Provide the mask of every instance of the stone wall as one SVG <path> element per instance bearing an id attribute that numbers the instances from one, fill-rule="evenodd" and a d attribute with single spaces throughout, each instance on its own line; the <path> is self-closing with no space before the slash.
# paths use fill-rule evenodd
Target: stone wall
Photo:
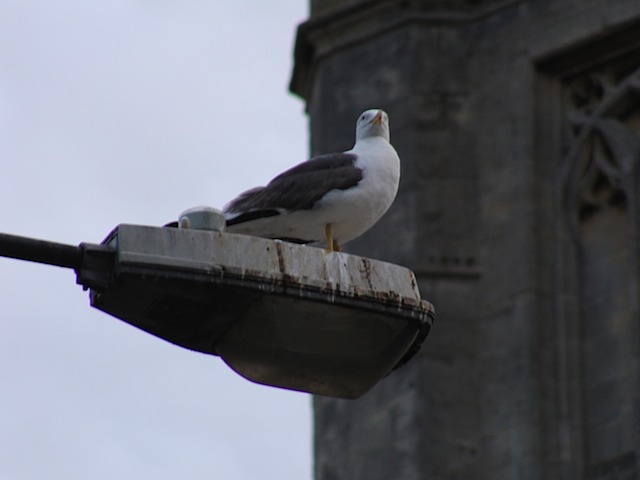
<path id="1" fill-rule="evenodd" d="M 401 190 L 393 207 L 374 229 L 348 245 L 349 251 L 406 265 L 416 271 L 423 296 L 435 304 L 438 318 L 418 358 L 382 381 L 373 391 L 356 401 L 315 398 L 316 480 L 369 479 L 580 479 L 637 478 L 640 474 L 640 358 L 638 233 L 640 137 L 640 3 L 636 0 L 312 0 L 311 19 L 299 28 L 292 89 L 306 98 L 310 117 L 313 154 L 350 148 L 356 116 L 367 108 L 382 107 L 390 114 L 392 142 L 403 160 Z"/>

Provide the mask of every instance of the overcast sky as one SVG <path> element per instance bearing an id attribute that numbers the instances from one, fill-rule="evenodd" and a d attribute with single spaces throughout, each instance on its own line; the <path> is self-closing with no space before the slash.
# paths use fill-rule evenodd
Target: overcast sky
<path id="1" fill-rule="evenodd" d="M 117 223 L 162 225 L 189 207 L 204 205 L 219 207 L 242 190 L 265 183 L 276 173 L 307 158 L 307 122 L 302 101 L 288 93 L 295 27 L 307 17 L 306 0 L 233 1 L 189 0 L 112 0 L 101 2 L 74 0 L 0 0 L 0 231 L 73 244 L 85 241 L 98 244 Z M 0 258 L 0 479 L 33 479 L 311 479 L 311 396 L 257 385 L 237 376 L 217 358 L 180 349 L 89 307 L 88 295 L 77 285 L 72 271 Z"/>

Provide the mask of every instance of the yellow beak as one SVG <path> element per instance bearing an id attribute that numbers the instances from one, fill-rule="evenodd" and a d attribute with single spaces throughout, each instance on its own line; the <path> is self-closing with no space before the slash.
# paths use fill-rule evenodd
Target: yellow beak
<path id="1" fill-rule="evenodd" d="M 384 111 L 380 110 L 375 117 L 372 122 L 372 124 L 377 125 L 381 125 L 383 121 L 383 112 Z"/>

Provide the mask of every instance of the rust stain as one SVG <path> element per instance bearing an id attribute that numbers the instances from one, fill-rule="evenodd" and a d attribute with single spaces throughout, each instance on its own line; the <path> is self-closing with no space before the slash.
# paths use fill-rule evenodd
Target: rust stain
<path id="1" fill-rule="evenodd" d="M 280 273 L 284 274 L 285 272 L 285 265 L 284 258 L 282 250 L 282 245 L 279 241 L 275 243 L 277 258 L 278 256 L 278 262 Z"/>
<path id="2" fill-rule="evenodd" d="M 372 280 L 372 270 L 370 261 L 366 258 L 361 258 L 361 262 L 362 268 L 359 269 L 362 274 L 363 274 L 368 286 L 371 291 L 375 290 Z"/>
<path id="3" fill-rule="evenodd" d="M 412 290 L 414 290 L 414 292 L 417 288 L 417 284 L 415 276 L 413 273 L 409 272 L 410 279 Z"/>
<path id="4" fill-rule="evenodd" d="M 302 289 L 302 279 L 295 275 L 292 275 L 286 271 L 286 265 L 283 251 L 284 245 L 280 242 L 275 242 L 276 253 L 277 255 L 279 272 L 280 272 L 283 285 L 299 285 Z"/>

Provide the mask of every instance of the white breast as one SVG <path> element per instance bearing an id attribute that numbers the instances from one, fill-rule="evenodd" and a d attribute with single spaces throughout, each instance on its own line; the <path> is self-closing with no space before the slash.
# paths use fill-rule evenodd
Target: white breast
<path id="1" fill-rule="evenodd" d="M 340 243 L 344 243 L 360 235 L 373 226 L 390 207 L 397 193 L 400 173 L 400 160 L 395 150 L 390 143 L 381 137 L 369 137 L 358 141 L 350 152 L 359 155 L 355 165 L 363 170 L 363 179 L 354 187 L 348 190 L 337 190 L 329 193 L 322 199 L 314 209 L 326 223 L 332 223 L 335 237 Z"/>

